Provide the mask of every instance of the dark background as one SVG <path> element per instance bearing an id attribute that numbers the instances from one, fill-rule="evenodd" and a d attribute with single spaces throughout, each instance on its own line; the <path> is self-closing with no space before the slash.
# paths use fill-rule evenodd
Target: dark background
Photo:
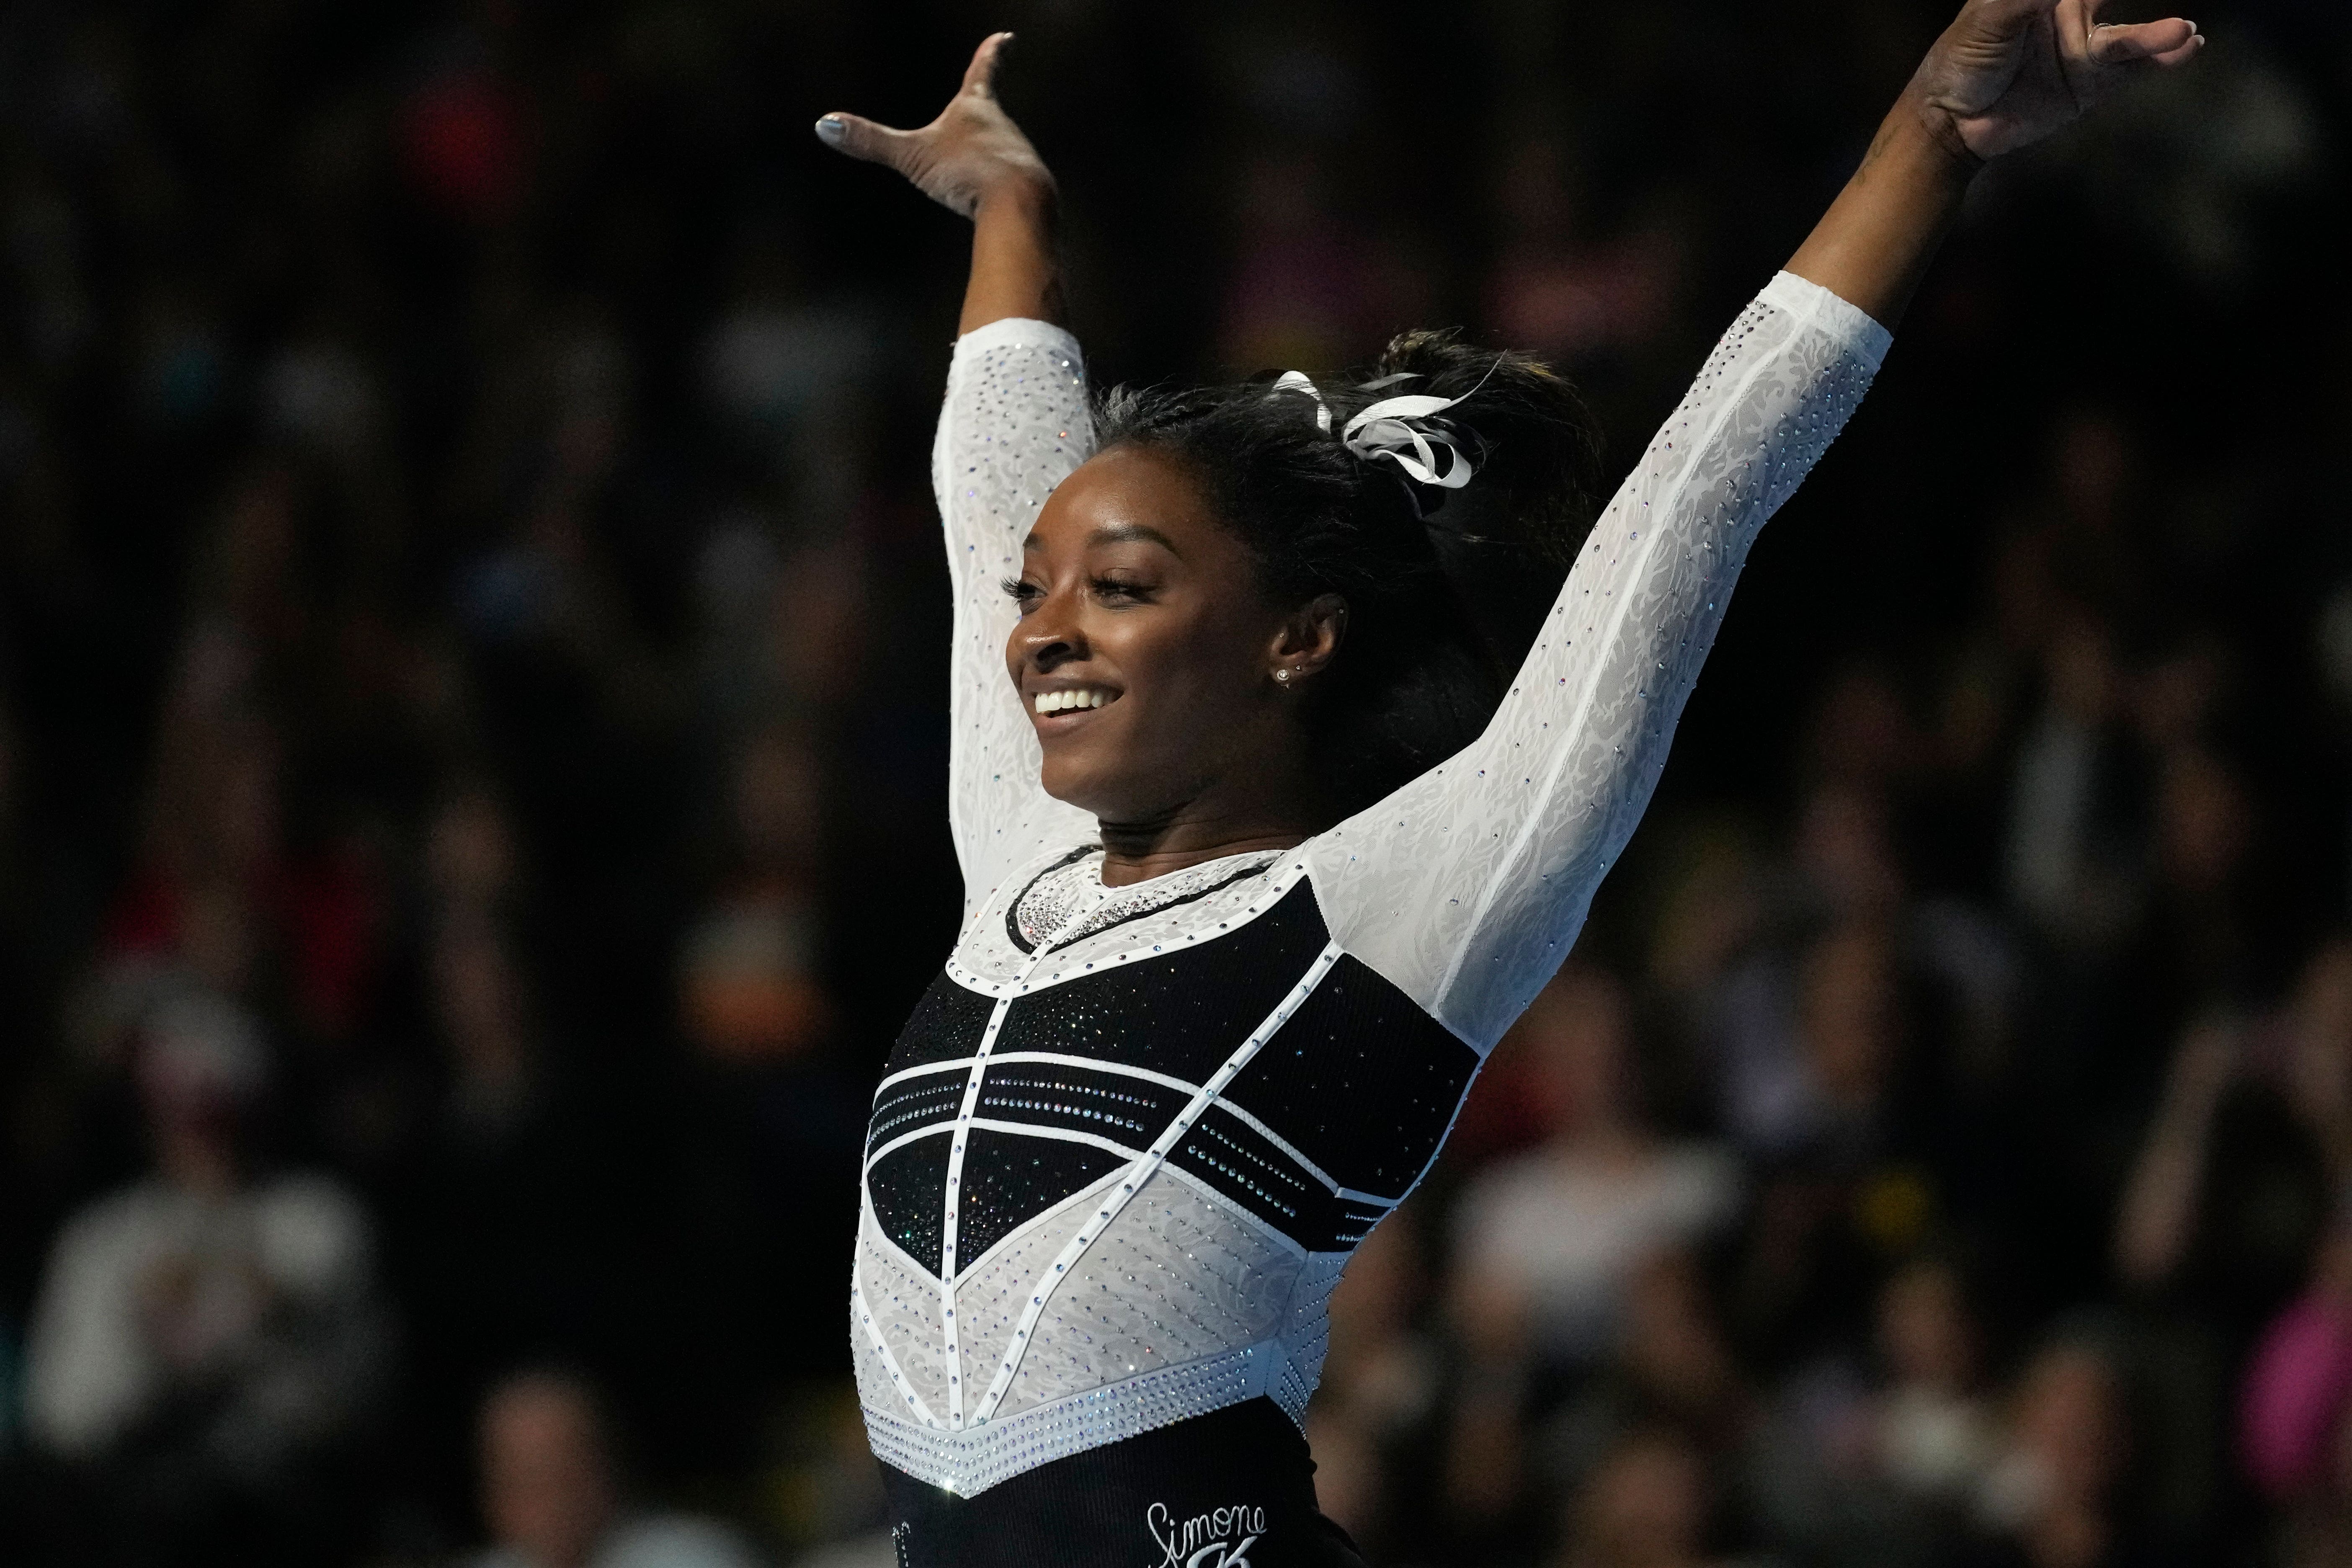
<path id="1" fill-rule="evenodd" d="M 1073 318 L 1100 383 L 1359 363 L 1396 329 L 1437 323 L 1550 355 L 1587 389 L 1622 473 L 1723 326 L 1804 235 L 1939 26 L 1937 3 L 1009 5 L 246 4 L 0 5 L 0 1448 L 30 1562 L 80 1528 L 36 1499 L 116 1497 L 148 1471 L 47 1453 L 18 1407 L 47 1258 L 68 1218 L 150 1167 L 138 1061 L 171 999 L 221 1002 L 263 1043 L 269 1085 L 239 1113 L 250 1170 L 329 1173 L 367 1215 L 379 1360 L 318 1450 L 340 1456 L 307 1506 L 305 1561 L 433 1562 L 477 1539 L 467 1430 L 488 1379 L 532 1358 L 584 1366 L 611 1390 L 646 1494 L 732 1516 L 780 1559 L 871 1526 L 839 1310 L 866 1095 L 891 1035 L 950 942 L 958 893 L 944 826 L 945 602 L 926 462 L 962 268 L 962 223 L 808 133 L 829 108 L 912 124 L 934 113 L 985 30 L 1017 28 L 1002 92 L 1063 183 Z M 2196 67 L 1983 177 L 1863 411 L 1759 546 L 1649 817 L 1580 949 L 1630 996 L 1649 1121 L 1738 1161 L 1744 1206 L 1695 1252 L 1754 1424 L 1830 1357 L 1868 1365 L 1873 1293 L 1919 1256 L 1959 1259 L 1984 1349 L 1973 1394 L 1989 1413 L 2054 1327 L 2096 1320 L 2131 1431 L 2104 1496 L 2138 1550 L 2181 1561 L 2296 1561 L 2337 1508 L 2332 1480 L 2255 1488 L 2230 1426 L 2248 1350 L 2320 1258 L 2346 1158 L 2313 1068 L 2311 978 L 2346 914 L 2352 320 L 2339 245 L 2352 26 L 2330 0 L 2267 0 L 2198 15 L 2212 43 Z M 1530 1436 L 1608 1362 L 1516 1348 L 1500 1499 L 1454 1486 L 1483 1341 L 1461 1299 L 1447 1215 L 1486 1162 L 1575 1136 L 1505 1052 L 1425 1202 L 1395 1318 L 1439 1392 L 1360 1438 L 1364 1537 L 1385 1562 L 1615 1561 L 1560 1519 L 1589 1477 Z M 1822 931 L 1879 932 L 1893 996 L 1859 1151 L 1819 1159 L 1744 1135 L 1728 1058 L 1748 974 L 1802 976 Z M 2211 1197 L 2172 1265 L 2115 1264 L 2116 1209 L 2147 1142 L 2165 1129 L 2195 1143 L 2210 1194 L 2284 1147 L 2301 1151 L 2257 1225 Z M 1742 1442 L 1706 1429 L 1717 1546 L 1827 1562 L 1837 1550 L 1757 1500 Z M 2210 1129 L 2165 1098 L 2177 1043 L 2202 1019 L 2236 1042 Z M 2033 766 L 2064 735 L 2093 757 L 2033 839 Z M 1741 1283 L 1785 1263 L 1779 1308 Z"/>

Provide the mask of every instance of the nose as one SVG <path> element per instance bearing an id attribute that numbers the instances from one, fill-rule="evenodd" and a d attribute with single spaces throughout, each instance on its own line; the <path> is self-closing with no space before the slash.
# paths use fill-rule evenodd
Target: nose
<path id="1" fill-rule="evenodd" d="M 1023 662 L 1038 673 L 1046 674 L 1066 664 L 1082 660 L 1088 656 L 1076 612 L 1076 591 L 1058 586 L 1031 608 L 1017 625 L 1013 644 Z"/>

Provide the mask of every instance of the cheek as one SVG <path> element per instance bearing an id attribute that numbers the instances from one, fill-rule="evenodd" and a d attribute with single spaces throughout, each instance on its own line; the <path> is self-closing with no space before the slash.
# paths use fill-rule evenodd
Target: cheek
<path id="1" fill-rule="evenodd" d="M 1166 719 L 1230 720 L 1243 710 L 1255 692 L 1258 675 L 1251 630 L 1217 617 L 1202 616 L 1158 626 L 1120 649 L 1121 669 L 1129 675 L 1130 694 L 1145 699 L 1140 706 Z"/>

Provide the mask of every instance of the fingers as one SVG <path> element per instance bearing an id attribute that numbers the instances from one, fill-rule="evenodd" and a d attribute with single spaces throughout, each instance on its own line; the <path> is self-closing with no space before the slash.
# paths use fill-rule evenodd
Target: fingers
<path id="1" fill-rule="evenodd" d="M 2108 67 L 2132 66 L 2145 61 L 2167 65 L 2178 64 L 2194 55 L 2203 41 L 2194 24 L 2179 17 L 2136 25 L 2102 26 L 2093 29 L 2088 39 L 2088 57 L 2096 64 Z"/>
<path id="2" fill-rule="evenodd" d="M 2147 60 L 2174 65 L 2194 54 L 2203 40 L 2193 23 L 2178 17 L 2147 23 L 2094 27 L 2089 39 L 2089 58 L 2100 65 L 2121 65 Z"/>
<path id="3" fill-rule="evenodd" d="M 910 132 L 880 125 L 855 115 L 834 111 L 817 121 L 814 129 L 819 140 L 835 150 L 854 158 L 900 168 L 900 152 L 910 140 Z"/>
<path id="4" fill-rule="evenodd" d="M 962 79 L 961 90 L 983 97 L 993 97 L 993 79 L 1003 49 L 1014 35 L 1008 31 L 992 35 L 980 44 Z"/>

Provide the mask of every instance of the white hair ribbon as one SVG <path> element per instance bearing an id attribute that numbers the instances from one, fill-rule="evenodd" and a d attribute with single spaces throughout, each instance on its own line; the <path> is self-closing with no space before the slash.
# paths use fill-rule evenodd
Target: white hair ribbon
<path id="1" fill-rule="evenodd" d="M 1331 418 L 1329 408 L 1311 379 L 1303 373 L 1295 370 L 1284 373 L 1274 384 L 1274 391 L 1291 390 L 1303 392 L 1317 404 L 1317 422 L 1319 430 L 1326 434 L 1330 433 Z"/>
<path id="2" fill-rule="evenodd" d="M 1350 418 L 1339 434 L 1351 452 L 1367 461 L 1388 458 L 1418 482 L 1450 489 L 1466 486 L 1475 468 L 1446 429 L 1427 423 L 1430 417 L 1465 400 L 1485 385 L 1486 375 L 1478 384 L 1458 397 L 1443 398 L 1430 395 L 1403 395 L 1373 403 Z M 1331 412 L 1316 384 L 1304 373 L 1289 370 L 1275 380 L 1274 390 L 1301 391 L 1316 401 L 1318 428 L 1328 434 L 1331 429 Z M 1363 384 L 1360 390 L 1376 390 L 1419 377 L 1417 373 L 1399 373 Z M 1436 448 L 1443 447 L 1448 456 L 1443 473 L 1436 468 Z"/>
<path id="3" fill-rule="evenodd" d="M 1475 468 L 1445 428 L 1427 423 L 1432 416 L 1464 401 L 1484 386 L 1485 375 L 1479 384 L 1458 397 L 1443 398 L 1429 395 L 1406 395 L 1381 400 L 1362 409 L 1342 427 L 1341 440 L 1366 461 L 1388 458 L 1418 482 L 1450 489 L 1466 486 Z M 1435 449 L 1440 446 L 1447 452 L 1447 466 L 1442 474 L 1435 468 Z M 1378 387 L 1412 377 L 1408 373 L 1369 384 Z"/>

